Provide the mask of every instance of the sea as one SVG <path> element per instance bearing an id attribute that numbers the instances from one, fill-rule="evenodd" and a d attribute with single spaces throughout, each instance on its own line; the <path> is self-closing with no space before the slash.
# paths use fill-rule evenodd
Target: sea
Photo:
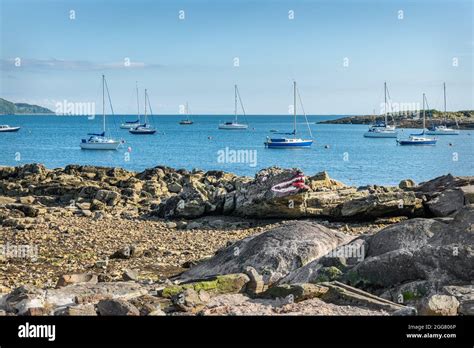
<path id="1" fill-rule="evenodd" d="M 449 173 L 456 175 L 474 175 L 474 130 L 461 130 L 458 136 L 438 136 L 438 143 L 434 146 L 398 146 L 395 139 L 375 139 L 362 137 L 368 126 L 360 125 L 318 124 L 318 122 L 343 117 L 338 115 L 324 116 L 307 116 L 314 141 L 313 147 L 304 149 L 267 149 L 264 145 L 267 136 L 277 136 L 270 131 L 292 132 L 292 117 L 287 115 L 248 115 L 238 122 L 248 122 L 249 130 L 218 130 L 218 123 L 232 120 L 233 115 L 215 116 L 192 115 L 193 125 L 179 125 L 182 115 L 154 115 L 148 119 L 157 130 L 155 135 L 135 135 L 119 128 L 121 122 L 134 120 L 137 116 L 117 115 L 107 117 L 107 135 L 124 141 L 117 151 L 103 151 L 81 150 L 79 145 L 82 138 L 87 138 L 87 133 L 100 133 L 102 129 L 102 116 L 1 115 L 0 124 L 22 127 L 16 133 L 0 133 L 0 166 L 16 166 L 28 163 L 41 163 L 50 168 L 62 167 L 71 164 L 117 167 L 135 171 L 162 165 L 177 168 L 228 171 L 239 175 L 254 176 L 260 169 L 274 166 L 286 168 L 300 168 L 307 176 L 326 170 L 330 177 L 355 186 L 374 185 L 397 185 L 401 180 L 409 178 L 419 183 Z M 302 117 L 297 123 L 298 137 L 307 139 L 309 135 L 308 125 Z M 419 129 L 399 129 L 399 137 L 406 138 L 412 133 L 420 133 Z"/>

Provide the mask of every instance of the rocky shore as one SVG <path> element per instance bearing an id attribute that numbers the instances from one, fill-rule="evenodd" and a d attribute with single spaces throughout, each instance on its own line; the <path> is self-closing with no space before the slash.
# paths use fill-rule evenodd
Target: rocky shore
<path id="1" fill-rule="evenodd" d="M 0 167 L 0 315 L 358 315 L 474 315 L 474 177 L 455 177 L 449 174 L 418 185 L 410 179 L 401 181 L 397 187 L 370 186 L 352 187 L 332 179 L 324 172 L 309 177 L 297 169 L 268 168 L 257 173 L 253 179 L 219 171 L 180 170 L 159 166 L 137 173 L 115 168 L 70 165 L 64 168 L 48 169 L 37 163 L 18 167 Z"/>
<path id="2" fill-rule="evenodd" d="M 429 119 L 429 113 L 427 113 L 427 121 L 430 126 L 431 124 L 438 125 L 445 125 L 456 128 L 468 130 L 469 129 L 474 129 L 474 111 L 470 110 L 467 111 L 447 112 L 446 118 L 443 112 L 436 110 L 432 110 L 432 119 Z M 340 118 L 333 120 L 322 121 L 317 123 L 324 124 L 363 124 L 367 125 L 372 124 L 377 120 L 383 121 L 383 115 L 377 115 L 375 118 L 374 115 L 366 115 L 362 116 L 349 116 Z M 423 122 L 421 117 L 413 115 L 397 114 L 389 117 L 390 120 L 394 120 L 396 124 L 399 128 L 422 128 Z"/>

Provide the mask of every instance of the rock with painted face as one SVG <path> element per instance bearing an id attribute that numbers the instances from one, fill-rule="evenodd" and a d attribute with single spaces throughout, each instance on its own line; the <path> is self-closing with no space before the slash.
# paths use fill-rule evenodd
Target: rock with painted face
<path id="1" fill-rule="evenodd" d="M 231 193 L 226 201 L 226 205 L 232 205 L 232 214 L 243 216 L 268 217 L 299 217 L 305 215 L 305 193 L 310 189 L 305 183 L 305 176 L 299 169 L 282 169 L 273 167 L 259 171 L 253 180 L 243 185 L 237 190 Z M 232 204 L 228 203 L 230 199 Z"/>

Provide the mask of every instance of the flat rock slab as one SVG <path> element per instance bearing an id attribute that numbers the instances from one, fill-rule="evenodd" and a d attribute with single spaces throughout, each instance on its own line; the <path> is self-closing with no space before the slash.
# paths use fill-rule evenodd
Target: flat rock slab
<path id="1" fill-rule="evenodd" d="M 4 297 L 1 301 L 6 310 L 18 314 L 22 314 L 27 312 L 29 308 L 41 308 L 46 306 L 53 311 L 59 308 L 79 304 L 96 303 L 101 300 L 106 299 L 119 299 L 128 300 L 145 294 L 149 291 L 144 287 L 138 284 L 130 282 L 116 282 L 112 283 L 99 283 L 95 284 L 83 283 L 66 286 L 56 289 L 43 290 L 31 287 L 22 287 L 15 289 Z"/>

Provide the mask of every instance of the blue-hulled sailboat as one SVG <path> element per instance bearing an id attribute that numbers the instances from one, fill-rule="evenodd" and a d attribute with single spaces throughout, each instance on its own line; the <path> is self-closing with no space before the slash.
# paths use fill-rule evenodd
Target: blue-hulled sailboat
<path id="1" fill-rule="evenodd" d="M 293 131 L 288 133 L 273 133 L 278 134 L 293 135 L 293 137 L 289 137 L 273 138 L 267 137 L 267 139 L 264 143 L 267 148 L 306 148 L 310 147 L 313 143 L 312 139 L 307 140 L 295 137 L 297 133 L 296 122 L 296 117 L 297 113 L 296 108 L 296 98 L 297 92 L 296 81 L 293 82 L 294 96 L 294 101 L 293 110 L 294 114 L 293 117 L 294 119 L 293 126 L 294 124 Z M 306 121 L 311 136 L 312 138 L 311 130 L 308 123 L 307 118 Z M 306 119 L 306 115 L 303 110 L 305 117 Z M 301 97 L 300 100 L 301 103 Z"/>
<path id="2" fill-rule="evenodd" d="M 105 80 L 105 76 L 103 74 L 102 77 L 103 114 L 103 131 L 100 133 L 87 133 L 90 137 L 87 139 L 82 139 L 80 145 L 81 149 L 90 150 L 116 150 L 122 142 L 105 136 L 106 128 L 105 103 L 105 92 L 106 88 L 110 103 L 110 100 L 110 96 L 108 88 Z M 110 104 L 111 108 L 112 110 L 112 105 Z"/>
<path id="3" fill-rule="evenodd" d="M 422 133 L 418 134 L 414 134 L 410 135 L 408 139 L 403 140 L 397 139 L 397 143 L 400 145 L 436 145 L 437 141 L 437 139 L 428 137 L 425 136 L 426 132 L 425 123 L 426 123 L 425 110 L 425 103 L 426 97 L 424 93 L 423 94 L 423 129 Z"/>

